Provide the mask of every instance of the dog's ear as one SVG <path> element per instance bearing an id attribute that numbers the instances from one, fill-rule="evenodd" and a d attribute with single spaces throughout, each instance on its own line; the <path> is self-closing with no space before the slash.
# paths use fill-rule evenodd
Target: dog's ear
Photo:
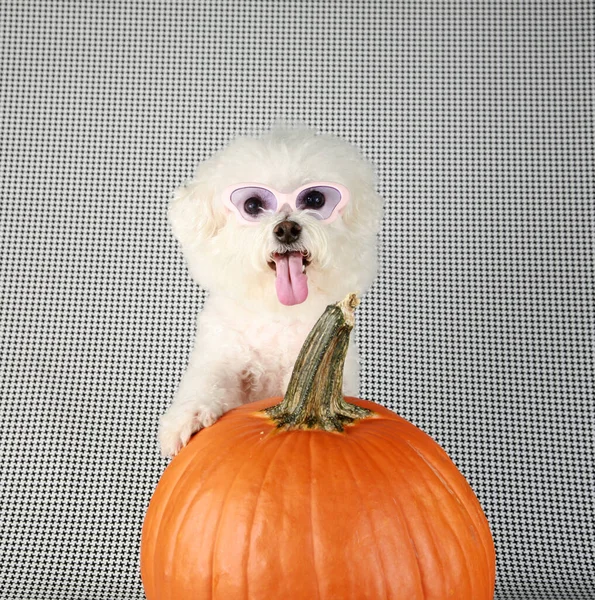
<path id="1" fill-rule="evenodd" d="M 206 241 L 214 237 L 226 222 L 226 216 L 222 205 L 216 195 L 216 191 L 213 187 L 200 173 L 200 168 L 196 178 L 177 189 L 169 205 L 168 216 L 174 234 L 179 241 L 184 252 L 192 251 Z"/>

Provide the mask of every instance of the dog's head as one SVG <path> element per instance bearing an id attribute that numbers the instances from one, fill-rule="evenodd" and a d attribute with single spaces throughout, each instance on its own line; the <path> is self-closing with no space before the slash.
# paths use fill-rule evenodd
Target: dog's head
<path id="1" fill-rule="evenodd" d="M 296 315 L 301 312 L 319 313 L 323 307 L 353 291 L 364 292 L 376 275 L 376 236 L 382 214 L 382 202 L 376 192 L 373 169 L 352 145 L 331 135 L 318 135 L 310 129 L 275 128 L 259 138 L 240 137 L 199 166 L 193 180 L 177 190 L 170 206 L 169 215 L 173 230 L 180 243 L 192 275 L 197 282 L 213 293 L 226 295 L 246 304 L 274 312 L 286 310 L 289 305 Z"/>

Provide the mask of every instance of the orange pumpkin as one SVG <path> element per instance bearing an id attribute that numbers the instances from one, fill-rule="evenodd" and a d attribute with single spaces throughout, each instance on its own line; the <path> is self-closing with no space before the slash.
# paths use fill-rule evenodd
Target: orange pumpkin
<path id="1" fill-rule="evenodd" d="M 269 399 L 231 410 L 214 425 L 198 433 L 167 467 L 152 497 L 143 526 L 141 546 L 141 576 L 148 600 L 361 600 L 365 599 L 434 600 L 492 600 L 495 581 L 495 552 L 489 525 L 469 484 L 437 443 L 415 426 L 377 403 L 341 396 L 342 372 L 356 301 L 354 295 L 327 309 L 304 344 L 285 398 Z"/>

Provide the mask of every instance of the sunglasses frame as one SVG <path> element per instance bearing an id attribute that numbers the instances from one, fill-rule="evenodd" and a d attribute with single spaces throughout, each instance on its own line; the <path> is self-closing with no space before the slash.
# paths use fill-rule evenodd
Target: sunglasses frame
<path id="1" fill-rule="evenodd" d="M 326 187 L 330 187 L 335 189 L 340 193 L 341 199 L 327 219 L 316 219 L 323 223 L 331 223 L 339 217 L 350 200 L 350 194 L 348 188 L 339 183 L 324 181 L 315 181 L 301 186 L 293 191 L 288 193 L 284 193 L 264 184 L 253 182 L 238 183 L 227 187 L 223 190 L 221 198 L 224 205 L 229 212 L 235 213 L 236 217 L 242 224 L 251 225 L 258 225 L 260 220 L 251 221 L 244 218 L 238 208 L 231 200 L 233 192 L 240 189 L 250 187 L 263 189 L 271 193 L 277 201 L 277 206 L 274 214 L 278 214 L 286 205 L 290 207 L 291 212 L 303 212 L 309 209 L 298 209 L 296 205 L 297 199 L 300 193 L 309 188 Z"/>

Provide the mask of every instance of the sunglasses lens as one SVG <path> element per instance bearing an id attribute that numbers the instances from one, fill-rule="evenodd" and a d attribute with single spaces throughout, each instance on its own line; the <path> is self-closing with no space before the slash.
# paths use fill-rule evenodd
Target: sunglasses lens
<path id="1" fill-rule="evenodd" d="M 238 211 L 241 216 L 247 221 L 253 222 L 259 220 L 268 214 L 274 213 L 277 206 L 277 201 L 273 193 L 264 188 L 256 187 L 243 187 L 235 189 L 230 196 L 231 201 Z"/>
<path id="2" fill-rule="evenodd" d="M 296 200 L 296 207 L 300 210 L 305 211 L 309 214 L 320 220 L 325 220 L 330 217 L 341 200 L 341 193 L 338 189 L 331 186 L 315 186 L 301 191 Z"/>

